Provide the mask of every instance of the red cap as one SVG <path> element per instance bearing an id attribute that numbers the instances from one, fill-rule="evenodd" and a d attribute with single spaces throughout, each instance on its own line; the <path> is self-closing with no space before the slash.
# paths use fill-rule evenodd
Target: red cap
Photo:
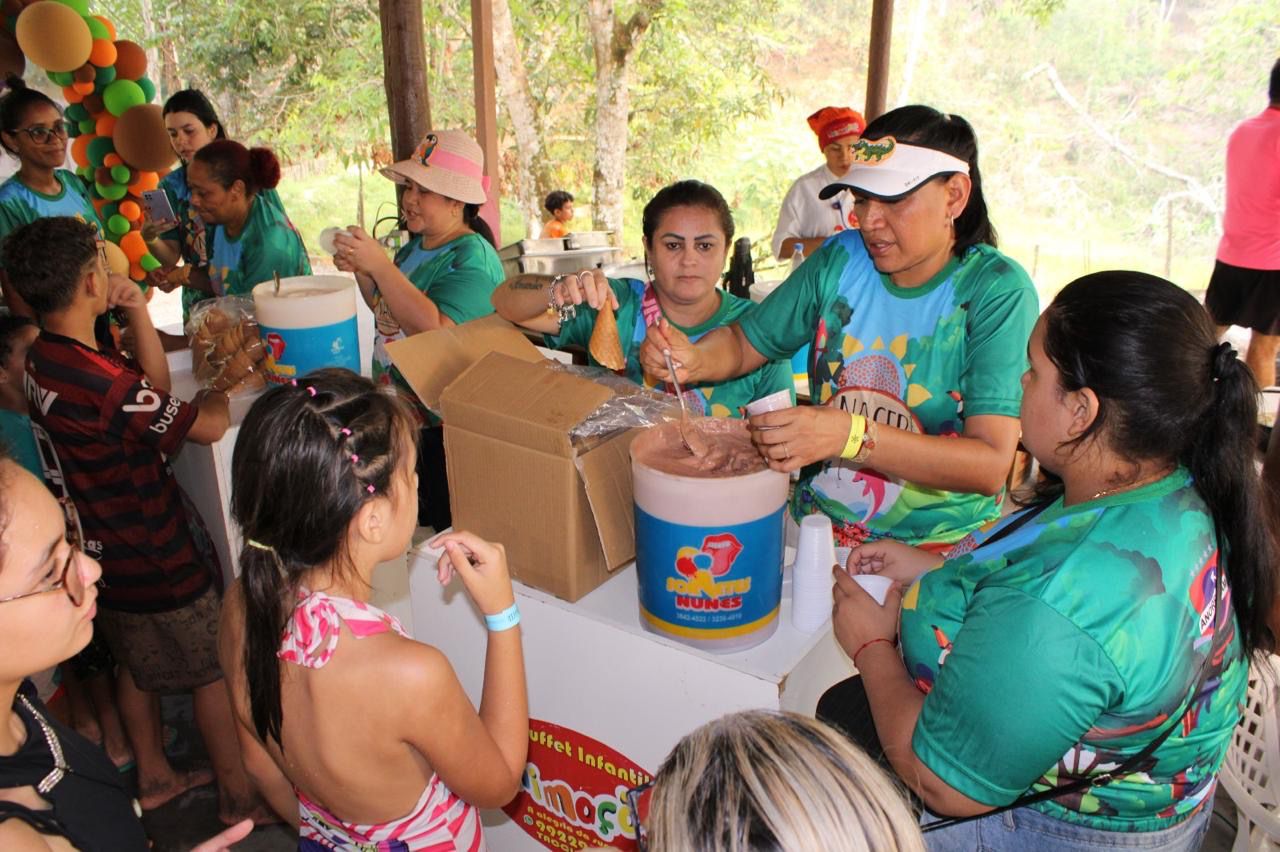
<path id="1" fill-rule="evenodd" d="M 820 150 L 824 148 L 836 139 L 851 136 L 860 136 L 867 123 L 860 113 L 850 108 L 842 107 L 824 107 L 808 117 L 808 125 L 818 137 Z"/>

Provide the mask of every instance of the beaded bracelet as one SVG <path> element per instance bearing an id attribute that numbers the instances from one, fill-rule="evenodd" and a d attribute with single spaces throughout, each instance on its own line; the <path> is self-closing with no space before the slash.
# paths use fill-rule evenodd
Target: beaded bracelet
<path id="1" fill-rule="evenodd" d="M 872 420 L 866 420 L 864 433 L 860 447 L 851 460 L 856 463 L 861 464 L 867 461 L 875 449 L 877 444 L 878 424 Z"/>
<path id="2" fill-rule="evenodd" d="M 498 613 L 484 616 L 487 628 L 491 632 L 501 632 L 509 629 L 519 624 L 520 620 L 520 615 L 517 604 L 514 603 L 506 609 Z"/>
<path id="3" fill-rule="evenodd" d="M 566 274 L 558 274 L 553 279 L 548 289 L 549 297 L 547 312 L 558 316 L 558 322 L 562 325 L 576 317 L 576 306 L 571 302 L 560 304 L 556 295 L 556 286 L 569 276 Z"/>

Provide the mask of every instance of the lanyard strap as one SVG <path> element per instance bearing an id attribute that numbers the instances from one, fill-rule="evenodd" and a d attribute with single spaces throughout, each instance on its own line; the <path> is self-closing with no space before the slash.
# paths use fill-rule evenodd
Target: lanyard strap
<path id="1" fill-rule="evenodd" d="M 920 827 L 922 832 L 929 832 L 976 819 L 984 818 L 1010 810 L 1069 795 L 1096 786 L 1104 786 L 1138 766 L 1156 751 L 1183 721 L 1194 705 L 1210 676 L 1212 661 L 1217 651 L 1216 645 L 1220 637 L 1219 625 L 1223 603 L 1224 571 L 1221 552 L 1215 572 L 1213 637 L 1195 685 L 1186 701 L 1186 709 L 1175 717 L 1141 751 L 1122 762 L 1119 766 L 1098 775 L 1082 778 L 1068 785 L 1021 796 L 1008 804 L 983 813 L 965 817 L 946 817 Z M 1044 504 L 1029 511 L 993 536 L 987 543 L 1009 534 L 1049 504 Z"/>

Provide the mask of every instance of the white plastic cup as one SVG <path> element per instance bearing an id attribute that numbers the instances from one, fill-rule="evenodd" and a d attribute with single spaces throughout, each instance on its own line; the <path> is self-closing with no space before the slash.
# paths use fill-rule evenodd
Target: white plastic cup
<path id="1" fill-rule="evenodd" d="M 836 560 L 831 519 L 821 513 L 806 516 L 801 522 L 798 542 L 792 574 L 792 623 L 798 631 L 809 633 L 815 632 L 830 618 L 833 601 L 831 593 L 831 572 Z"/>
<path id="2" fill-rule="evenodd" d="M 331 255 L 337 256 L 338 251 L 334 239 L 339 234 L 347 236 L 352 236 L 346 229 L 338 227 L 329 227 L 322 230 L 318 237 L 319 244 L 323 251 Z"/>
<path id="3" fill-rule="evenodd" d="M 887 594 L 893 583 L 891 578 L 876 574 L 855 574 L 851 577 L 880 605 L 884 605 Z"/>
<path id="4" fill-rule="evenodd" d="M 747 415 L 753 416 L 793 407 L 790 390 L 781 390 L 749 403 L 746 407 Z"/>

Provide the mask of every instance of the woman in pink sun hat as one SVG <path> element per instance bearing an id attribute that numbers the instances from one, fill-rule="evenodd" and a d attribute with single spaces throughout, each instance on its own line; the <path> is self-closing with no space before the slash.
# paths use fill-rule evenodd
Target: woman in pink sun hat
<path id="1" fill-rule="evenodd" d="M 413 237 L 391 259 L 375 239 L 356 225 L 335 236 L 335 264 L 340 270 L 355 273 L 362 295 L 375 317 L 373 376 L 378 382 L 394 384 L 411 398 L 416 399 L 408 384 L 393 366 L 385 345 L 406 336 L 459 324 L 493 313 L 490 296 L 504 277 L 490 228 L 478 215 L 488 196 L 489 177 L 484 173 L 484 155 L 479 145 L 466 133 L 456 130 L 429 131 L 411 157 L 383 169 L 383 174 L 404 188 L 401 200 L 402 221 Z M 451 525 L 440 420 L 419 403 L 417 407 L 422 425 L 419 461 L 419 524 L 441 530 Z"/>

